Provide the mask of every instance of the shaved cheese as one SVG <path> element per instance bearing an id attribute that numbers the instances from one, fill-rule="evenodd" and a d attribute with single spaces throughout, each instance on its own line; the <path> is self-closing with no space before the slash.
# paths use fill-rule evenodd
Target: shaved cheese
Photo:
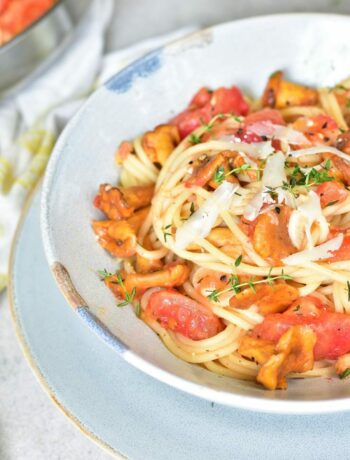
<path id="1" fill-rule="evenodd" d="M 292 151 L 289 152 L 289 155 L 296 158 L 302 156 L 306 155 L 310 155 L 324 153 L 331 153 L 345 160 L 346 161 L 350 162 L 350 156 L 341 151 L 334 147 L 324 146 L 317 146 L 306 149 L 304 149 Z"/>
<path id="2" fill-rule="evenodd" d="M 306 144 L 306 145 L 310 144 L 309 140 L 304 136 L 304 134 L 287 126 L 273 124 L 271 121 L 262 121 L 250 125 L 247 127 L 247 131 L 261 136 L 272 137 L 281 141 L 285 141 L 289 144 L 297 145 Z"/>
<path id="3" fill-rule="evenodd" d="M 293 211 L 288 226 L 288 230 L 289 236 L 294 246 L 299 249 L 303 246 L 306 236 L 306 247 L 310 249 L 314 246 L 311 232 L 312 224 L 317 223 L 320 225 L 321 233 L 328 235 L 328 224 L 326 219 L 322 212 L 319 196 L 311 190 L 307 196 L 300 196 L 296 201 L 297 209 Z"/>
<path id="4" fill-rule="evenodd" d="M 199 238 L 204 238 L 208 235 L 215 224 L 220 212 L 227 210 L 230 208 L 232 197 L 239 187 L 239 185 L 224 181 L 184 224 L 177 230 L 175 238 L 175 247 L 178 249 L 184 249 L 191 243 Z"/>
<path id="5" fill-rule="evenodd" d="M 285 158 L 283 152 L 278 152 L 268 157 L 263 173 L 262 183 L 260 191 L 255 195 L 247 206 L 243 216 L 250 221 L 254 220 L 259 214 L 264 203 L 272 204 L 274 201 L 268 192 L 270 187 L 273 188 L 281 187 L 287 180 L 285 169 Z M 278 202 L 281 203 L 285 199 L 286 195 L 284 190 L 277 190 L 278 196 Z"/>
<path id="6" fill-rule="evenodd" d="M 264 193 L 261 191 L 254 195 L 254 196 L 250 202 L 247 205 L 244 212 L 244 217 L 246 220 L 251 221 L 255 220 L 259 213 L 264 203 Z M 271 198 L 268 194 L 267 197 Z"/>
<path id="7" fill-rule="evenodd" d="M 344 237 L 342 233 L 341 233 L 334 238 L 322 244 L 311 249 L 299 252 L 291 255 L 281 260 L 285 265 L 301 265 L 308 262 L 312 261 L 316 261 L 326 259 L 332 256 L 332 252 L 338 250 L 341 246 L 343 242 Z"/>
<path id="8" fill-rule="evenodd" d="M 275 188 L 283 185 L 283 182 L 287 182 L 287 177 L 285 171 L 285 157 L 282 152 L 278 152 L 268 157 L 265 168 L 264 167 L 262 182 L 263 186 Z"/>
<path id="9" fill-rule="evenodd" d="M 273 147 L 271 141 L 265 141 L 267 142 L 262 142 L 256 143 L 258 156 L 256 156 L 256 158 L 263 159 L 265 159 L 275 151 Z"/>
<path id="10" fill-rule="evenodd" d="M 241 153 L 245 153 L 253 158 L 258 159 L 264 159 L 268 157 L 272 153 L 276 150 L 272 147 L 271 141 L 252 143 L 250 144 L 242 142 L 243 143 L 237 143 L 234 135 L 224 135 L 217 140 L 223 142 L 227 142 L 230 144 L 229 147 L 230 150 L 236 150 Z"/>

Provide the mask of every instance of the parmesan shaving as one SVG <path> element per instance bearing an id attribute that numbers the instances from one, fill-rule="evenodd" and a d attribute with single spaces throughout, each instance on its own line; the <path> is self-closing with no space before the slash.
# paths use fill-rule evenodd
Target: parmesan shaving
<path id="1" fill-rule="evenodd" d="M 239 143 L 235 142 L 236 138 L 232 135 L 227 135 L 219 137 L 218 141 L 230 143 L 229 148 L 232 151 L 236 150 L 236 151 L 241 153 L 245 153 L 255 159 L 265 159 L 276 150 L 272 147 L 271 141 L 251 143 L 252 144 L 244 143 L 245 142 Z"/>
<path id="2" fill-rule="evenodd" d="M 247 127 L 247 131 L 261 136 L 272 137 L 279 140 L 287 142 L 288 144 L 297 145 L 309 145 L 310 143 L 308 139 L 299 131 L 295 130 L 290 127 L 281 125 L 276 125 L 269 121 L 262 121 L 250 125 Z"/>
<path id="3" fill-rule="evenodd" d="M 275 188 L 278 195 L 278 202 L 282 203 L 286 196 L 285 191 L 277 189 L 283 185 L 283 183 L 287 181 L 285 170 L 285 158 L 282 152 L 278 152 L 268 157 L 263 173 L 262 183 L 260 191 L 255 195 L 247 206 L 244 215 L 245 218 L 250 221 L 254 220 L 259 214 L 264 203 L 270 204 L 274 203 L 274 201 L 268 192 L 270 188 Z"/>
<path id="4" fill-rule="evenodd" d="M 322 212 L 319 196 L 314 191 L 310 191 L 307 196 L 300 196 L 296 201 L 297 209 L 293 211 L 288 226 L 288 230 L 289 236 L 294 246 L 300 249 L 304 246 L 306 236 L 306 248 L 311 249 L 314 245 L 311 232 L 312 227 L 315 223 L 319 224 L 322 233 L 328 234 L 328 224 L 326 219 Z"/>
<path id="5" fill-rule="evenodd" d="M 177 230 L 175 238 L 175 247 L 179 250 L 184 249 L 191 243 L 199 238 L 204 238 L 208 235 L 215 224 L 220 212 L 228 210 L 230 208 L 232 197 L 239 187 L 239 185 L 224 181 L 184 224 Z"/>
<path id="6" fill-rule="evenodd" d="M 326 259 L 332 256 L 332 252 L 337 250 L 342 246 L 344 235 L 341 233 L 334 238 L 322 244 L 311 249 L 305 250 L 291 255 L 281 260 L 285 265 L 301 265 L 311 261 L 316 261 Z"/>

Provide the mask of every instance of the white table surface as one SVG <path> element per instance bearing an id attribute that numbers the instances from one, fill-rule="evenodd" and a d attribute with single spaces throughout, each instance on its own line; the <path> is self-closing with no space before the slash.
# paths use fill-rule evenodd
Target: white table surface
<path id="1" fill-rule="evenodd" d="M 17 342 L 11 322 L 6 296 L 0 294 L 0 460 L 106 460 L 112 458 L 88 439 L 54 406 L 40 386 L 24 358 Z M 350 0 L 190 0 L 115 0 L 116 6 L 108 37 L 108 48 L 112 49 L 125 46 L 151 36 L 168 32 L 190 24 L 208 25 L 241 17 L 282 12 L 310 11 L 350 13 Z"/>

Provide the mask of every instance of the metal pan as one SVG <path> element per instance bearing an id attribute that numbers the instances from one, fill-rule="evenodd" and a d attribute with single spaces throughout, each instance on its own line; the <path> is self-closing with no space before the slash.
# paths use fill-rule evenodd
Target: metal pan
<path id="1" fill-rule="evenodd" d="M 54 6 L 30 26 L 6 44 L 0 47 L 0 93 L 19 83 L 22 80 L 27 77 L 41 64 L 56 52 L 61 49 L 68 37 L 78 24 L 91 3 L 91 0 L 59 0 Z"/>

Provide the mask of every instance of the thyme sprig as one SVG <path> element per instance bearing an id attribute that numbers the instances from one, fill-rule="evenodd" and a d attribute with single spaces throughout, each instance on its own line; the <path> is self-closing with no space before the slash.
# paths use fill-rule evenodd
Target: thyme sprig
<path id="1" fill-rule="evenodd" d="M 237 175 L 241 173 L 249 170 L 252 171 L 257 171 L 258 173 L 258 179 L 259 181 L 260 173 L 263 170 L 260 168 L 254 168 L 250 165 L 246 163 L 238 167 L 233 169 L 227 172 L 225 172 L 225 170 L 223 166 L 218 166 L 215 171 L 213 175 L 213 179 L 217 184 L 221 184 L 225 179 L 228 176 L 233 175 Z"/>
<path id="2" fill-rule="evenodd" d="M 298 197 L 301 189 L 305 188 L 308 192 L 312 186 L 317 186 L 325 182 L 332 181 L 334 180 L 334 177 L 328 175 L 328 171 L 330 170 L 331 164 L 330 160 L 327 160 L 324 165 L 320 171 L 312 167 L 306 174 L 302 171 L 299 165 L 294 166 L 289 179 L 289 182 L 284 181 L 281 186 L 276 187 L 272 187 L 266 186 L 266 193 L 270 194 L 271 198 L 275 198 L 278 190 L 283 190 L 289 192 L 294 198 Z"/>
<path id="3" fill-rule="evenodd" d="M 136 287 L 133 287 L 130 293 L 127 291 L 120 273 L 119 274 L 118 272 L 116 281 L 113 281 L 114 284 L 117 284 L 121 286 L 124 291 L 125 299 L 124 301 L 118 303 L 117 305 L 118 307 L 122 307 L 127 306 L 127 305 L 132 303 L 135 298 L 136 294 Z"/>
<path id="4" fill-rule="evenodd" d="M 320 171 L 312 167 L 306 174 L 302 171 L 299 165 L 295 166 L 292 172 L 290 180 L 290 185 L 294 187 L 297 186 L 304 186 L 309 190 L 311 186 L 323 184 L 322 183 L 334 180 L 334 177 L 327 175 L 331 167 L 331 163 L 329 159 L 328 159 Z"/>
<path id="5" fill-rule="evenodd" d="M 261 284 L 267 283 L 272 286 L 274 282 L 278 280 L 294 280 L 290 275 L 285 274 L 283 270 L 282 270 L 280 275 L 271 276 L 271 268 L 268 275 L 265 279 L 257 280 L 251 279 L 245 282 L 240 283 L 238 276 L 234 274 L 231 275 L 228 281 L 229 287 L 225 289 L 221 290 L 214 289 L 206 296 L 211 300 L 215 302 L 219 302 L 219 299 L 222 294 L 233 291 L 236 295 L 241 292 L 242 288 L 249 288 L 255 293 L 256 291 L 255 286 Z"/>
<path id="6" fill-rule="evenodd" d="M 101 279 L 101 281 L 104 281 L 105 279 L 110 277 L 114 275 L 113 274 L 105 269 L 101 270 L 97 270 L 97 272 Z"/>
<path id="7" fill-rule="evenodd" d="M 192 133 L 189 138 L 189 142 L 190 141 L 192 145 L 195 145 L 201 142 L 201 135 L 197 135 Z"/>
<path id="8" fill-rule="evenodd" d="M 164 238 L 164 242 L 167 242 L 167 238 L 168 236 L 172 236 L 172 233 L 171 233 L 166 230 L 169 230 L 172 226 L 172 224 L 168 224 L 170 225 L 166 225 L 164 228 L 163 234 Z"/>
<path id="9" fill-rule="evenodd" d="M 348 368 L 344 370 L 339 376 L 340 379 L 345 379 L 349 377 L 350 375 L 350 368 Z"/>

